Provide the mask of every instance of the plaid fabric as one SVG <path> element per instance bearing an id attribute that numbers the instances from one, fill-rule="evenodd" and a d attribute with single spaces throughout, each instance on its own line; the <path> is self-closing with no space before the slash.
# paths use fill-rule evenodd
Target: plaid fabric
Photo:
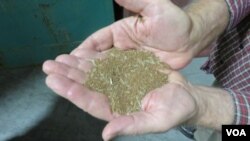
<path id="1" fill-rule="evenodd" d="M 213 73 L 216 79 L 222 86 L 226 90 L 231 94 L 234 100 L 235 106 L 235 120 L 234 124 L 250 124 L 250 14 L 250 0 L 226 0 L 230 11 L 230 21 L 228 27 L 226 31 L 217 41 L 216 45 L 212 49 L 210 53 L 208 61 L 201 68 L 209 73 Z"/>
<path id="2" fill-rule="evenodd" d="M 248 0 L 226 0 L 226 2 L 227 2 L 230 13 L 230 20 L 229 24 L 228 29 L 232 29 L 234 27 L 240 22 L 249 14 L 250 8 L 250 1 Z"/>

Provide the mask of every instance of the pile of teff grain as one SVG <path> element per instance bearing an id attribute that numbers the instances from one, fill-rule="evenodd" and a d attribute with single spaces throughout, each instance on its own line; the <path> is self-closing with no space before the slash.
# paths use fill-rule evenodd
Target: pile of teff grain
<path id="1" fill-rule="evenodd" d="M 106 58 L 101 60 L 95 60 L 93 64 L 92 70 L 88 74 L 88 78 L 85 85 L 91 89 L 104 94 L 108 97 L 113 112 L 116 112 L 120 114 L 128 114 L 134 112 L 139 111 L 141 106 L 141 101 L 146 94 L 150 91 L 154 89 L 158 88 L 167 83 L 168 78 L 167 75 L 158 70 L 164 70 L 169 68 L 166 64 L 162 63 L 153 53 L 142 51 L 135 50 L 121 51 L 117 49 L 112 49 L 108 54 Z"/>

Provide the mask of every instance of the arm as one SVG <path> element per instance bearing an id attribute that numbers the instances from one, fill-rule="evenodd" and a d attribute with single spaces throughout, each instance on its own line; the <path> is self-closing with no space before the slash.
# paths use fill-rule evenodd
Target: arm
<path id="1" fill-rule="evenodd" d="M 226 124 L 232 124 L 234 120 L 234 101 L 231 95 L 225 90 L 211 87 L 197 86 L 193 86 L 192 91 L 191 89 L 190 93 L 194 98 L 197 104 L 197 114 L 187 123 L 198 125 L 205 127 L 212 128 L 217 130 L 221 130 L 221 125 Z"/>
<path id="2" fill-rule="evenodd" d="M 239 91 L 231 89 L 221 89 L 209 87 L 199 86 L 193 86 L 192 90 L 189 92 L 194 98 L 197 104 L 197 112 L 195 116 L 188 121 L 189 124 L 193 124 L 202 126 L 215 129 L 217 130 L 221 130 L 221 125 L 232 124 L 249 124 L 250 110 L 249 106 L 250 104 L 250 93 L 245 91 Z"/>
<path id="3" fill-rule="evenodd" d="M 229 102 L 232 104 L 229 107 L 234 106 L 233 122 L 231 122 L 231 123 L 236 124 L 249 124 L 250 120 L 249 121 L 250 113 L 250 107 L 249 109 L 250 101 L 249 92 L 247 91 L 243 91 L 232 89 L 226 89 L 222 90 L 222 89 L 218 91 L 218 93 L 217 97 L 218 97 L 223 93 L 227 93 L 227 95 L 224 94 L 226 99 L 222 98 L 218 99 L 222 101 L 217 101 L 219 103 L 214 103 L 218 109 L 211 107 L 206 107 L 210 110 L 204 110 L 202 111 L 207 111 L 207 114 L 201 114 L 205 116 L 198 118 L 201 119 L 205 119 L 209 121 L 205 122 L 204 121 L 206 120 L 200 120 L 195 122 L 195 123 L 210 127 L 213 126 L 213 129 L 214 128 L 218 129 L 219 128 L 213 125 L 217 123 L 214 122 L 219 122 L 211 117 L 216 117 L 216 115 L 209 117 L 204 115 L 211 115 L 208 113 L 214 113 L 219 115 L 220 116 L 226 115 L 225 111 L 221 111 L 219 110 L 221 106 L 218 106 L 224 102 L 225 103 L 226 103 L 226 107 L 223 107 L 228 110 L 228 104 L 230 104 L 224 101 L 229 99 L 227 98 L 230 97 L 233 101 Z M 232 29 L 233 28 L 245 17 L 249 14 L 250 8 L 250 1 L 248 0 L 242 0 L 236 1 L 230 0 L 226 0 L 230 15 L 229 19 L 229 23 L 227 29 L 228 30 Z M 196 91 L 196 93 L 205 93 L 211 91 L 211 89 L 206 87 L 202 87 L 196 86 L 198 87 Z M 229 121 L 228 119 L 225 119 L 224 122 L 220 122 L 221 124 L 230 123 Z M 230 114 L 227 110 L 228 116 L 226 117 L 231 117 L 232 119 L 232 114 Z M 213 97 L 205 97 L 210 101 L 212 101 L 208 99 L 213 99 Z M 216 111 L 213 111 L 210 109 L 214 109 Z M 213 93 L 209 94 L 213 96 Z M 216 102 L 216 100 L 211 100 L 215 102 Z"/>
<path id="4" fill-rule="evenodd" d="M 229 14 L 227 5 L 225 1 L 226 0 L 195 0 L 197 1 L 193 1 L 190 5 L 185 8 L 185 10 L 190 17 L 193 25 L 190 33 L 191 45 L 190 46 L 193 51 L 194 56 L 198 56 L 201 54 L 205 55 L 204 54 L 204 50 L 209 47 L 212 43 L 214 41 L 221 35 L 226 28 L 228 24 L 229 20 Z M 208 54 L 207 50 L 206 52 L 205 50 L 206 54 Z"/>
<path id="5" fill-rule="evenodd" d="M 220 36 L 225 30 L 229 30 L 233 28 L 244 18 L 249 14 L 250 10 L 250 1 L 248 0 L 237 0 L 239 1 L 231 0 L 194 0 L 191 4 L 186 7 L 186 11 L 192 20 L 193 22 L 193 27 L 190 38 L 191 38 L 193 42 L 195 42 L 194 46 L 193 47 L 194 54 L 198 55 L 196 56 L 201 56 L 208 55 L 211 45 L 212 42 L 217 40 Z"/>

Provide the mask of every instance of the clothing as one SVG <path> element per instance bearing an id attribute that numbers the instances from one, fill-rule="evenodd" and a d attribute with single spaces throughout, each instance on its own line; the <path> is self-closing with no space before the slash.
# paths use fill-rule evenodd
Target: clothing
<path id="1" fill-rule="evenodd" d="M 234 101 L 235 107 L 235 115 L 234 124 L 250 124 L 250 13 L 250 0 L 226 0 L 229 8 L 230 14 L 230 21 L 227 29 L 223 35 L 218 39 L 216 45 L 212 49 L 210 53 L 208 61 L 202 66 L 202 69 L 209 73 L 213 73 L 217 81 L 221 84 L 222 88 L 226 90 L 231 94 Z"/>

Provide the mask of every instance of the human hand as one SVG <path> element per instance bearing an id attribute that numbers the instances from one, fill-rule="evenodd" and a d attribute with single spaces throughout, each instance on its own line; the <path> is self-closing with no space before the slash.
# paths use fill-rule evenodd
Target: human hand
<path id="1" fill-rule="evenodd" d="M 165 132 L 168 130 L 184 123 L 189 123 L 195 119 L 198 114 L 198 107 L 195 98 L 190 93 L 192 90 L 192 86 L 186 81 L 184 79 L 179 73 L 173 71 L 168 73 L 169 79 L 169 83 L 160 88 L 154 90 L 148 93 L 144 98 L 141 103 L 142 107 L 141 111 L 124 116 L 120 116 L 116 117 L 110 121 L 106 126 L 103 131 L 103 140 L 107 141 L 117 136 L 128 135 L 135 135 L 148 133 L 152 133 Z"/>
<path id="2" fill-rule="evenodd" d="M 49 60 L 43 63 L 43 71 L 48 75 L 46 79 L 46 83 L 48 87 L 52 89 L 54 92 L 68 100 L 78 107 L 91 115 L 95 117 L 106 121 L 110 121 L 114 117 L 109 106 L 108 100 L 106 96 L 97 92 L 90 90 L 83 85 L 87 78 L 86 73 L 91 69 L 94 58 L 95 59 L 101 58 L 105 56 L 105 52 L 99 52 L 93 49 L 86 48 L 82 48 L 77 51 L 70 54 L 66 54 L 58 56 L 55 60 Z"/>
<path id="3" fill-rule="evenodd" d="M 90 90 L 83 85 L 86 78 L 86 72 L 90 70 L 92 65 L 91 60 L 93 59 L 105 57 L 105 52 L 99 52 L 90 48 L 82 48 L 73 52 L 69 55 L 60 55 L 53 61 L 46 61 L 43 66 L 44 72 L 49 75 L 46 79 L 46 84 L 54 91 L 61 96 L 67 99 L 80 108 L 95 117 L 109 122 L 103 132 L 103 136 L 104 140 L 108 140 L 116 136 L 121 135 L 142 134 L 152 132 L 162 132 L 174 127 L 188 120 L 195 115 L 196 109 L 196 104 L 194 98 L 188 93 L 189 85 L 183 77 L 179 73 L 172 71 L 167 72 L 169 83 L 162 87 L 149 92 L 142 101 L 142 107 L 141 111 L 127 116 L 120 116 L 111 112 L 108 99 L 105 95 Z"/>
<path id="4" fill-rule="evenodd" d="M 171 0 L 174 4 L 181 8 L 183 8 L 193 1 L 194 0 Z M 128 9 L 123 9 L 123 16 L 125 17 L 132 16 L 136 15 L 136 14 L 132 12 L 127 10 Z"/>
<path id="5" fill-rule="evenodd" d="M 152 51 L 163 61 L 170 65 L 174 69 L 178 69 L 182 68 L 188 64 L 194 56 L 194 52 L 190 49 L 193 45 L 191 35 L 192 22 L 190 18 L 184 11 L 174 4 L 169 0 L 153 0 L 155 1 L 147 0 L 116 0 L 116 2 L 127 9 L 136 13 L 141 16 L 132 16 L 119 21 L 111 25 L 100 30 L 93 34 L 82 43 L 78 48 L 87 47 L 94 48 L 101 51 L 111 48 L 113 46 L 124 49 L 133 48 L 140 49 L 144 49 Z"/>

